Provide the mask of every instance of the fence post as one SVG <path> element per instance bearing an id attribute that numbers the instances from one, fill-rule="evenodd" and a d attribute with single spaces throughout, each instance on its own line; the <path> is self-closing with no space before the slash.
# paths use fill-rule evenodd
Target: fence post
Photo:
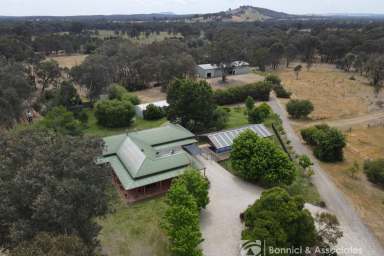
<path id="1" fill-rule="evenodd" d="M 293 161 L 293 159 L 291 155 L 283 141 L 281 137 L 274 124 L 273 122 L 272 125 L 273 130 L 277 137 L 280 143 L 284 150 L 287 154 L 291 161 Z"/>

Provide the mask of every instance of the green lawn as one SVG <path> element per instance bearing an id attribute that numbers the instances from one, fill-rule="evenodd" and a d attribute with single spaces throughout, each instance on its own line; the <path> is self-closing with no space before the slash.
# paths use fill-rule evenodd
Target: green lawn
<path id="1" fill-rule="evenodd" d="M 141 130 L 146 129 L 158 127 L 166 123 L 168 121 L 164 118 L 159 120 L 152 121 L 148 121 L 140 118 L 136 118 L 131 126 L 122 128 L 106 128 L 98 124 L 94 114 L 94 111 L 90 110 L 87 110 L 88 118 L 88 126 L 86 130 L 85 129 L 85 134 L 95 136 L 104 137 L 123 133 L 129 131 Z"/>
<path id="2" fill-rule="evenodd" d="M 245 108 L 243 107 L 225 107 L 226 110 L 229 111 L 229 119 L 225 127 L 225 129 L 228 129 L 240 127 L 248 124 L 248 118 L 245 112 Z"/>
<path id="3" fill-rule="evenodd" d="M 138 256 L 142 255 L 165 256 L 169 255 L 168 247 L 168 243 L 166 235 L 160 226 L 161 219 L 164 215 L 167 208 L 164 197 L 160 197 L 148 200 L 131 205 L 126 205 L 120 197 L 114 187 L 111 186 L 110 191 L 111 197 L 110 202 L 113 212 L 109 214 L 105 217 L 97 220 L 102 227 L 99 237 L 103 252 L 108 255 L 119 256 Z"/>

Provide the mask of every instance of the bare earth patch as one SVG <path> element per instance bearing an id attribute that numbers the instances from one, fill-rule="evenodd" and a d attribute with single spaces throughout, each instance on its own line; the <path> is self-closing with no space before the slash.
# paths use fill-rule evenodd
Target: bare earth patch
<path id="1" fill-rule="evenodd" d="M 365 114 L 382 109 L 379 104 L 384 100 L 384 95 L 383 91 L 376 95 L 374 90 L 369 84 L 367 79 L 355 73 L 349 73 L 336 69 L 334 65 L 322 64 L 315 64 L 309 72 L 305 67 L 300 74 L 299 80 L 296 80 L 295 74 L 292 68 L 297 64 L 292 64 L 290 68 L 285 68 L 277 72 L 281 78 L 285 87 L 293 93 L 292 98 L 312 100 L 316 110 L 309 116 L 314 120 L 346 118 Z M 355 80 L 350 80 L 351 76 L 355 76 Z"/>
<path id="2" fill-rule="evenodd" d="M 62 56 L 52 57 L 48 58 L 58 62 L 60 67 L 63 68 L 72 68 L 72 67 L 80 65 L 85 59 L 88 55 L 82 55 L 83 54 L 79 55 Z"/>
<path id="3" fill-rule="evenodd" d="M 336 164 L 329 164 L 321 163 L 322 167 L 326 170 L 336 184 L 348 197 L 353 203 L 359 214 L 365 222 L 378 238 L 382 245 L 384 245 L 384 188 L 381 188 L 369 182 L 362 170 L 364 160 L 379 158 L 384 156 L 384 127 L 377 127 L 375 128 L 363 128 L 352 130 L 352 132 L 347 134 L 348 145 L 345 150 L 345 162 Z M 353 179 L 347 171 L 352 165 L 355 160 L 359 162 L 361 169 L 360 173 Z"/>
<path id="4" fill-rule="evenodd" d="M 143 103 L 148 103 L 165 100 L 166 99 L 166 95 L 165 93 L 161 91 L 161 87 L 153 87 L 153 88 L 142 90 L 134 92 L 134 94 L 138 96 L 142 104 Z"/>
<path id="5" fill-rule="evenodd" d="M 231 76 L 227 76 L 227 81 L 226 83 L 222 83 L 222 77 L 209 79 L 206 81 L 211 85 L 213 89 L 220 89 L 234 87 L 243 85 L 257 82 L 262 81 L 266 78 L 264 77 L 254 73 L 250 73 L 248 74 Z"/>

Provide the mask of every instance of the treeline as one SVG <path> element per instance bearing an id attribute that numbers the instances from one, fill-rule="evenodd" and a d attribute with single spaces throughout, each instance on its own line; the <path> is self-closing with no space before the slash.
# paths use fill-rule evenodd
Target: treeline
<path id="1" fill-rule="evenodd" d="M 188 52 L 186 45 L 176 40 L 168 40 L 147 45 L 140 46 L 124 40 L 113 40 L 105 43 L 98 49 L 96 53 L 86 59 L 82 65 L 73 68 L 70 73 L 75 80 L 89 89 L 91 98 L 95 98 L 112 83 L 119 83 L 131 91 L 136 90 L 143 89 L 150 85 L 166 85 L 172 80 L 176 78 L 181 78 L 194 75 L 195 65 L 194 59 Z"/>
<path id="2" fill-rule="evenodd" d="M 11 113 L 7 119 L 19 120 L 23 109 L 35 103 L 28 101 L 34 88 L 42 84 L 44 88 L 55 88 L 61 79 L 72 80 L 86 88 L 92 101 L 106 92 L 111 83 L 118 83 L 132 91 L 158 85 L 164 89 L 176 78 L 192 77 L 195 71 L 194 66 L 199 63 L 209 63 L 222 65 L 225 81 L 226 69 L 232 61 L 244 60 L 261 70 L 276 69 L 283 65 L 289 66 L 293 61 L 304 61 L 310 69 L 313 63 L 322 62 L 331 63 L 348 72 L 355 71 L 370 78 L 372 84 L 379 88 L 384 82 L 384 23 L 380 21 L 352 20 L 345 21 L 332 19 L 319 21 L 303 21 L 239 23 L 214 22 L 210 23 L 157 22 L 129 23 L 112 23 L 105 20 L 89 21 L 60 20 L 46 21 L 30 21 L 4 20 L 0 21 L 0 55 L 6 67 L 22 66 L 23 74 L 15 77 L 22 78 L 29 84 L 30 94 L 25 94 L 25 90 L 14 89 L 7 72 L 0 72 L 1 94 L 1 112 L 6 113 L 10 105 L 14 104 L 15 108 Z M 54 63 L 41 65 L 46 56 L 53 53 L 86 53 L 90 55 L 83 64 L 74 68 L 70 72 L 64 73 Z M 183 37 L 176 39 L 170 39 L 146 45 L 135 44 L 121 36 L 122 34 L 137 38 L 141 33 L 148 34 L 161 32 L 180 33 Z M 215 98 L 218 104 L 229 104 L 244 100 L 247 94 L 252 93 L 248 88 L 216 93 Z M 115 31 L 116 37 L 103 40 L 95 37 L 94 31 L 101 29 Z M 281 95 L 289 97 L 289 93 L 277 88 L 272 88 Z M 8 73 L 21 73 L 14 69 Z M 61 73 L 65 76 L 57 77 Z"/>

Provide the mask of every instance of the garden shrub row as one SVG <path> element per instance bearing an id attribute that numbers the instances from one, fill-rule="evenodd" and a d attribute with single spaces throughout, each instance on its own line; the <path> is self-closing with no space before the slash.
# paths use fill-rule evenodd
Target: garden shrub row
<path id="1" fill-rule="evenodd" d="M 272 84 L 268 82 L 262 81 L 264 82 L 260 82 L 252 84 L 248 84 L 243 86 L 235 87 L 227 89 L 219 89 L 214 92 L 214 98 L 215 102 L 219 105 L 226 105 L 239 103 L 243 102 L 247 99 L 248 95 L 256 100 L 265 101 L 269 101 L 270 93 L 272 89 Z"/>
<path id="2" fill-rule="evenodd" d="M 265 81 L 270 83 L 272 84 L 272 88 L 276 94 L 277 97 L 280 98 L 290 98 L 290 97 L 292 93 L 286 90 L 281 83 L 281 79 L 276 75 L 272 74 L 269 74 L 265 79 Z"/>
<path id="3" fill-rule="evenodd" d="M 206 178 L 202 176 L 198 170 L 192 169 L 187 169 L 185 173 L 175 180 L 173 181 L 170 189 L 167 194 L 167 203 L 169 207 L 166 212 L 162 225 L 166 231 L 170 242 L 171 256 L 178 256 L 186 255 L 195 256 L 202 256 L 202 251 L 200 245 L 203 240 L 200 228 L 200 218 L 199 213 L 201 209 L 206 207 L 209 202 L 208 194 L 209 182 Z"/>

